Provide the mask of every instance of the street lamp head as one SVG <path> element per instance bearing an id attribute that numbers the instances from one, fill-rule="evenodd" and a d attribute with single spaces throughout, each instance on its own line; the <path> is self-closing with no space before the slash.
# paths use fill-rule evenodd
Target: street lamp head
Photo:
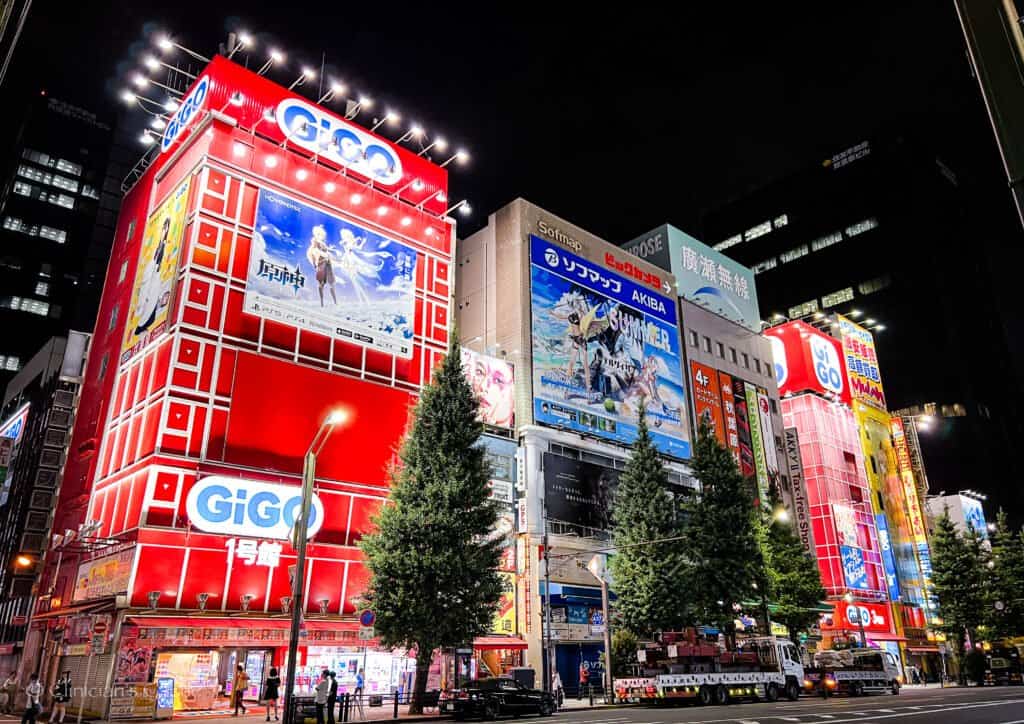
<path id="1" fill-rule="evenodd" d="M 156 43 L 159 49 L 163 51 L 167 51 L 172 48 L 173 44 L 170 40 L 166 35 L 162 35 L 157 38 Z"/>
<path id="2" fill-rule="evenodd" d="M 330 412 L 325 421 L 325 425 L 339 425 L 344 423 L 348 418 L 348 413 L 344 410 L 338 409 Z"/>
<path id="3" fill-rule="evenodd" d="M 32 563 L 32 559 L 25 555 L 19 555 L 15 560 L 18 567 L 24 568 L 30 566 Z"/>
<path id="4" fill-rule="evenodd" d="M 776 521 L 785 523 L 789 522 L 790 518 L 788 510 L 781 506 L 775 510 L 772 517 Z"/>

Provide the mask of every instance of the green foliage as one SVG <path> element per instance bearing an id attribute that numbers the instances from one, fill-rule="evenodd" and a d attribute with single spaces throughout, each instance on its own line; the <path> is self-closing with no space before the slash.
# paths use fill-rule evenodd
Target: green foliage
<path id="1" fill-rule="evenodd" d="M 376 613 L 376 630 L 385 647 L 416 648 L 418 655 L 416 698 L 421 698 L 433 649 L 461 644 L 490 630 L 503 584 L 497 572 L 500 544 L 491 537 L 496 521 L 496 509 L 488 494 L 490 471 L 479 439 L 483 429 L 477 418 L 477 403 L 462 371 L 457 335 L 453 335 L 452 345 L 415 407 L 413 424 L 402 445 L 399 464 L 394 471 L 390 502 L 382 507 L 374 520 L 376 531 L 359 542 L 371 575 L 363 605 Z"/>
<path id="2" fill-rule="evenodd" d="M 1010 528 L 1005 512 L 1001 509 L 997 516 L 995 529 L 990 537 L 991 548 L 986 607 L 988 631 L 992 639 L 1000 639 L 1024 634 L 1024 542 L 1020 534 L 1015 534 Z M 1003 606 L 1001 610 L 996 607 L 997 602 Z"/>
<path id="3" fill-rule="evenodd" d="M 636 655 L 638 647 L 638 637 L 631 631 L 624 628 L 615 628 L 612 633 L 611 641 L 613 668 L 613 677 L 628 677 L 633 675 L 633 665 L 637 663 Z"/>
<path id="4" fill-rule="evenodd" d="M 934 592 L 938 599 L 942 624 L 937 627 L 951 639 L 957 661 L 962 661 L 966 636 L 985 621 L 985 570 L 977 537 L 972 531 L 967 537 L 958 534 L 946 510 L 937 522 L 931 541 Z"/>
<path id="5" fill-rule="evenodd" d="M 773 486 L 770 492 L 770 509 L 773 513 L 764 524 L 763 550 L 769 599 L 776 607 L 771 615 L 774 620 L 787 627 L 790 635 L 794 636 L 799 632 L 805 632 L 818 621 L 820 614 L 813 610 L 827 595 L 822 585 L 817 564 L 805 549 L 789 520 L 779 520 L 773 511 L 783 510 L 777 491 Z"/>
<path id="6" fill-rule="evenodd" d="M 730 451 L 720 444 L 705 419 L 700 424 L 691 467 L 702 486 L 702 494 L 694 506 L 690 524 L 694 532 L 689 537 L 692 550 L 693 572 L 691 580 L 701 621 L 717 625 L 730 634 L 734 629 L 733 604 L 752 599 L 757 594 L 753 584 L 763 577 L 763 565 L 757 530 L 758 524 L 752 488 L 743 478 Z"/>
<path id="7" fill-rule="evenodd" d="M 644 414 L 641 410 L 638 425 L 638 435 L 617 489 L 612 522 L 612 536 L 616 551 L 610 562 L 615 591 L 617 616 L 627 628 L 644 635 L 663 630 L 676 630 L 692 622 L 692 603 L 689 597 L 690 586 L 686 585 L 688 571 L 683 540 L 668 540 L 682 537 L 679 513 L 668 491 L 668 479 L 660 457 L 650 437 Z"/>

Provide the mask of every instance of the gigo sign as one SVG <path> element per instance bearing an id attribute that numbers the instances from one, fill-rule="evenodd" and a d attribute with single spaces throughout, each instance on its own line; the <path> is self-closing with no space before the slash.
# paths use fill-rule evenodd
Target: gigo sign
<path id="1" fill-rule="evenodd" d="M 301 506 L 301 489 L 292 486 L 218 476 L 201 478 L 191 489 L 186 500 L 186 510 L 190 521 L 197 528 L 207 532 L 255 538 L 289 539 Z M 308 537 L 315 535 L 324 523 L 324 508 L 318 497 L 314 492 L 308 524 Z"/>
<path id="2" fill-rule="evenodd" d="M 770 340 L 775 366 L 777 386 L 781 395 L 795 394 L 810 391 L 850 404 L 850 392 L 840 342 L 808 324 L 798 321 L 794 321 L 765 330 L 765 335 Z"/>
<path id="3" fill-rule="evenodd" d="M 402 164 L 395 152 L 385 144 L 367 132 L 299 99 L 291 98 L 279 102 L 276 111 L 277 122 L 288 141 L 318 155 L 325 157 L 385 186 L 396 185 L 403 177 Z"/>
<path id="4" fill-rule="evenodd" d="M 202 108 L 208 94 L 209 86 L 209 79 L 205 75 L 198 82 L 193 90 L 181 103 L 178 109 L 168 122 L 161 141 L 161 153 L 167 150 L 177 139 L 181 133 Z"/>
<path id="5" fill-rule="evenodd" d="M 838 351 L 830 340 L 822 336 L 811 335 L 808 339 L 810 347 L 815 374 L 821 386 L 827 390 L 836 394 L 842 394 L 844 387 Z"/>

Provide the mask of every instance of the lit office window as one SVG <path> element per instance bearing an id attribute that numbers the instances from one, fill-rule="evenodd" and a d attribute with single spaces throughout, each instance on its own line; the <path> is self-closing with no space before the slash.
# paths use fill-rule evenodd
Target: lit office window
<path id="1" fill-rule="evenodd" d="M 778 258 L 772 257 L 754 265 L 750 268 L 755 275 L 774 268 L 778 265 Z"/>
<path id="2" fill-rule="evenodd" d="M 808 254 L 809 252 L 808 246 L 805 244 L 788 251 L 780 253 L 779 260 L 783 263 L 788 263 L 804 256 Z"/>
<path id="3" fill-rule="evenodd" d="M 843 240 L 843 236 L 841 232 L 836 231 L 817 238 L 811 242 L 811 247 L 812 251 L 818 251 L 828 247 L 839 243 Z"/>
<path id="4" fill-rule="evenodd" d="M 81 191 L 83 196 L 97 200 L 99 199 L 99 193 L 93 186 L 86 184 Z"/>
<path id="5" fill-rule="evenodd" d="M 61 244 L 65 243 L 67 236 L 67 232 L 63 230 L 48 226 L 43 225 L 40 226 L 38 235 L 42 237 Z"/>
<path id="6" fill-rule="evenodd" d="M 848 287 L 844 289 L 822 296 L 822 307 L 829 308 L 850 301 L 854 298 L 854 293 L 852 287 Z"/>
<path id="7" fill-rule="evenodd" d="M 0 355 L 0 369 L 7 371 L 17 371 L 20 367 L 20 358 L 16 356 L 8 356 Z"/>
<path id="8" fill-rule="evenodd" d="M 49 283 L 45 282 L 37 282 L 35 290 L 35 293 L 40 296 L 49 296 Z"/>
<path id="9" fill-rule="evenodd" d="M 713 246 L 714 249 L 719 251 L 727 249 L 741 243 L 743 240 L 742 234 L 738 234 L 724 240 Z"/>
<path id="10" fill-rule="evenodd" d="M 52 167 L 55 165 L 55 159 L 46 154 L 27 148 L 22 151 L 22 157 L 28 160 L 43 166 Z"/>
<path id="11" fill-rule="evenodd" d="M 744 241 L 748 241 L 765 235 L 772 231 L 772 226 L 771 221 L 766 221 L 745 231 L 743 234 Z"/>
<path id="12" fill-rule="evenodd" d="M 34 187 L 30 184 L 16 180 L 13 187 L 14 193 L 24 196 L 31 197 L 33 193 Z"/>
<path id="13" fill-rule="evenodd" d="M 56 168 L 61 171 L 67 173 L 77 176 L 81 176 L 83 169 L 81 165 L 62 159 L 58 159 L 56 162 Z"/>
<path id="14" fill-rule="evenodd" d="M 52 185 L 63 190 L 69 191 L 73 193 L 77 193 L 79 189 L 79 183 L 71 178 L 59 175 L 54 175 L 52 179 Z"/>
<path id="15" fill-rule="evenodd" d="M 53 194 L 43 194 L 46 196 L 46 200 L 53 204 L 69 209 L 74 209 L 74 198 L 68 195 L 52 193 Z"/>
<path id="16" fill-rule="evenodd" d="M 46 316 L 49 312 L 49 304 L 43 301 L 27 298 L 14 296 L 3 299 L 0 305 L 14 310 L 27 312 L 41 316 Z"/>
<path id="17" fill-rule="evenodd" d="M 777 229 L 782 227 L 788 225 L 788 217 L 785 213 L 776 217 L 773 222 L 773 228 Z"/>
<path id="18" fill-rule="evenodd" d="M 24 232 L 28 227 L 22 219 L 8 216 L 3 219 L 2 225 L 3 229 L 19 232 Z"/>
<path id="19" fill-rule="evenodd" d="M 879 225 L 875 218 L 870 218 L 861 221 L 846 228 L 845 230 L 847 237 L 852 237 L 860 234 L 875 228 Z"/>
<path id="20" fill-rule="evenodd" d="M 21 164 L 17 170 L 17 175 L 33 181 L 48 183 L 52 175 L 41 170 L 27 165 Z"/>

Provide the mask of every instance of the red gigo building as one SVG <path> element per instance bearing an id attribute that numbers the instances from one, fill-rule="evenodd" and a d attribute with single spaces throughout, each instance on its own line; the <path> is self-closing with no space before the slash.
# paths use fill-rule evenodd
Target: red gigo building
<path id="1" fill-rule="evenodd" d="M 199 77 L 165 129 L 158 154 L 124 199 L 54 523 L 54 536 L 23 663 L 26 671 L 42 668 L 44 682 L 68 668 L 77 687 L 90 684 L 86 708 L 105 716 L 146 710 L 159 688 L 163 708 L 202 709 L 216 706 L 236 662 L 248 666 L 254 698 L 269 667 L 284 664 L 294 551 L 288 539 L 297 506 L 303 455 L 328 412 L 340 408 L 348 414 L 320 457 L 306 580 L 306 634 L 299 651 L 299 687 L 326 666 L 338 672 L 342 691 L 354 683 L 356 668 L 366 668 L 367 694 L 404 685 L 408 659 L 359 639 L 356 603 L 368 577 L 356 545 L 389 490 L 388 467 L 408 423 L 410 402 L 447 350 L 453 230 L 446 219 L 446 170 L 218 56 Z"/>

